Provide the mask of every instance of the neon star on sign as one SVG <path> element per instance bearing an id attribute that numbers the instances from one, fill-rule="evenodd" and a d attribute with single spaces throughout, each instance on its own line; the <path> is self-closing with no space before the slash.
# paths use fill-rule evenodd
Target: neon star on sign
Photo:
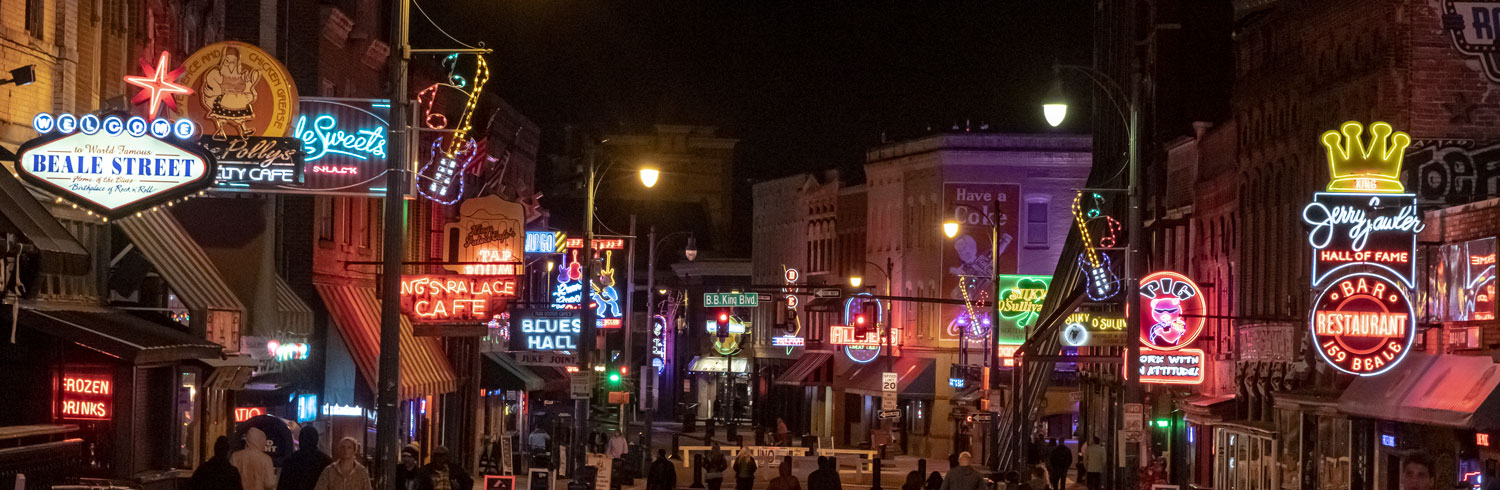
<path id="1" fill-rule="evenodd" d="M 141 67 L 146 76 L 124 76 L 124 82 L 142 88 L 132 99 L 132 103 L 137 104 L 149 101 L 147 109 L 148 118 L 155 119 L 158 113 L 160 104 L 164 103 L 174 112 L 179 111 L 173 94 L 189 95 L 193 93 L 192 88 L 176 83 L 185 69 L 180 67 L 169 71 L 170 53 L 163 50 L 154 68 L 142 59 L 140 63 Z"/>

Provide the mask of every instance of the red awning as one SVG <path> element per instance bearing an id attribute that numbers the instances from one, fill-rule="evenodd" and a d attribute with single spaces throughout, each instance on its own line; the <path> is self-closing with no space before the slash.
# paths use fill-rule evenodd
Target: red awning
<path id="1" fill-rule="evenodd" d="M 1347 414 L 1376 419 L 1476 430 L 1500 430 L 1500 381 L 1500 366 L 1488 357 L 1453 355 L 1431 355 L 1411 352 L 1401 364 L 1380 375 L 1356 378 L 1339 398 L 1338 408 Z"/>
<path id="2" fill-rule="evenodd" d="M 895 359 L 891 371 L 897 373 L 899 396 L 911 398 L 930 398 L 934 397 L 935 381 L 935 363 L 934 359 L 905 356 Z M 864 364 L 856 369 L 846 377 L 847 382 L 840 380 L 834 387 L 843 387 L 846 392 L 868 396 L 882 396 L 881 386 L 883 374 L 886 370 L 886 362 L 883 357 L 874 361 Z"/>
<path id="3" fill-rule="evenodd" d="M 374 288 L 346 285 L 315 284 L 341 334 L 356 365 L 373 391 L 377 391 L 380 326 L 380 307 Z M 403 316 L 400 327 L 400 395 L 402 399 L 447 393 L 456 390 L 457 379 L 436 338 L 414 337 L 412 325 Z"/>

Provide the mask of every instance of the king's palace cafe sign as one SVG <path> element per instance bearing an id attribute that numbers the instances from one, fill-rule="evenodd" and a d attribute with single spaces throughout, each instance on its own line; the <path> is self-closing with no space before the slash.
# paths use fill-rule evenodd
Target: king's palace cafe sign
<path id="1" fill-rule="evenodd" d="M 1415 278 L 1415 249 L 1417 236 L 1423 229 L 1415 194 L 1406 193 L 1399 177 L 1403 154 L 1411 140 L 1407 134 L 1393 131 L 1390 125 L 1381 121 L 1369 125 L 1369 138 L 1365 138 L 1363 124 L 1351 121 L 1321 135 L 1321 143 L 1326 147 L 1331 179 L 1325 192 L 1315 193 L 1314 200 L 1302 210 L 1303 221 L 1310 227 L 1308 241 L 1314 252 L 1311 285 L 1316 295 L 1308 324 L 1314 347 L 1325 362 L 1346 373 L 1367 376 L 1383 374 L 1402 362 L 1415 337 L 1415 317 L 1409 297 Z"/>
<path id="2" fill-rule="evenodd" d="M 189 120 L 146 119 L 139 116 L 107 116 L 40 113 L 33 118 L 33 128 L 41 135 L 20 146 L 15 170 L 26 181 L 88 210 L 109 218 L 122 217 L 195 192 L 209 186 L 215 173 L 215 159 L 193 141 L 199 129 Z"/>

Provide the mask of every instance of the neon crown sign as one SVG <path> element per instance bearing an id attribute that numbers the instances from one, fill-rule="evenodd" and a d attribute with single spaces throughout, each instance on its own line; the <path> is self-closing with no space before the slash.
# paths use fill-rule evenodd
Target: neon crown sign
<path id="1" fill-rule="evenodd" d="M 1327 148 L 1331 179 L 1327 188 L 1329 192 L 1398 193 L 1405 192 L 1399 178 L 1404 151 L 1411 144 L 1411 138 L 1405 132 L 1395 132 L 1387 122 L 1374 122 L 1369 127 L 1371 135 L 1368 146 L 1362 137 L 1364 127 L 1358 122 L 1350 121 L 1342 124 L 1339 130 L 1326 131 L 1321 137 L 1322 144 Z"/>

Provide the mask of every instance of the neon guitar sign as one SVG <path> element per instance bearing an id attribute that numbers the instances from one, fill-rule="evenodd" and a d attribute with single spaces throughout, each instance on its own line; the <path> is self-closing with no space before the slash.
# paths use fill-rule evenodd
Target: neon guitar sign
<path id="1" fill-rule="evenodd" d="M 1088 227 L 1089 222 L 1103 219 L 1110 233 L 1100 241 L 1102 245 L 1107 239 L 1109 245 L 1115 244 L 1115 233 L 1119 228 L 1118 222 L 1107 216 L 1101 216 L 1097 206 L 1086 213 L 1082 211 L 1082 192 L 1076 195 L 1071 207 L 1084 250 L 1078 259 L 1079 265 L 1086 275 L 1085 291 L 1090 298 L 1096 301 L 1106 300 L 1119 293 L 1120 281 L 1114 272 L 1110 258 L 1106 255 L 1100 253 L 1094 245 L 1092 236 Z M 1096 201 L 1100 199 L 1099 194 L 1092 194 Z"/>

